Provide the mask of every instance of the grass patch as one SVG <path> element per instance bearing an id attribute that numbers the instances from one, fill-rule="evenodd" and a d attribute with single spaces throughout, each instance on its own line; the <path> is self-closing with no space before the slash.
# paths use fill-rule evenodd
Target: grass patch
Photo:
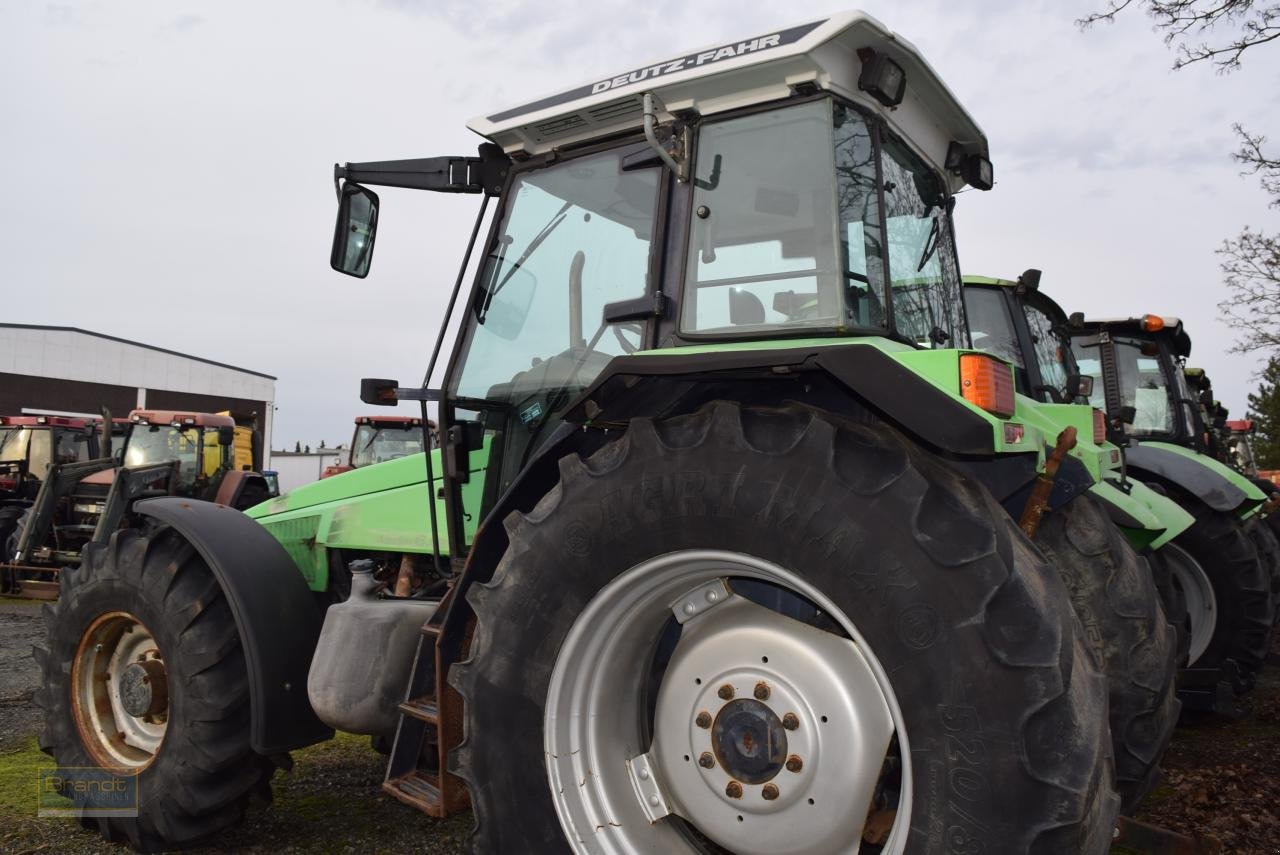
<path id="1" fill-rule="evenodd" d="M 31 737 L 19 745 L 16 750 L 0 753 L 0 818 L 12 820 L 30 820 L 36 817 L 38 790 L 38 770 L 55 768 L 53 759 L 41 752 L 35 738 Z"/>
<path id="2" fill-rule="evenodd" d="M 0 606 L 17 606 L 37 609 L 47 601 L 25 598 L 17 598 L 5 596 L 0 596 Z"/>

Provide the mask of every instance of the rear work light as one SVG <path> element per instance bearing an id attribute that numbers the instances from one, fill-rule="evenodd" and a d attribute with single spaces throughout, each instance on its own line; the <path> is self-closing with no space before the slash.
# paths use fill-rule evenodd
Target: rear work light
<path id="1" fill-rule="evenodd" d="M 1095 444 L 1101 444 L 1106 441 L 1107 433 L 1107 427 L 1105 414 L 1099 409 L 1093 408 L 1092 412 L 1093 436 L 1093 440 Z"/>
<path id="2" fill-rule="evenodd" d="M 994 415 L 1004 418 L 1014 415 L 1015 401 L 1014 383 L 1011 368 L 1000 360 L 984 354 L 969 353 L 959 356 L 961 394 L 964 398 L 976 406 Z"/>
<path id="3" fill-rule="evenodd" d="M 1146 332 L 1157 332 L 1163 329 L 1165 325 L 1164 320 L 1161 316 L 1150 314 L 1144 314 L 1141 319 L 1141 323 L 1142 329 Z"/>

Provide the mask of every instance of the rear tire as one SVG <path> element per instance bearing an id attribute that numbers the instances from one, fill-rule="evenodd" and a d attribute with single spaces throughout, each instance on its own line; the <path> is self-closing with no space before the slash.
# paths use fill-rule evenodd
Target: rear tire
<path id="1" fill-rule="evenodd" d="M 1270 575 L 1273 626 L 1280 623 L 1280 542 L 1268 521 L 1258 514 L 1246 521 L 1245 530 L 1258 552 L 1260 558 Z"/>
<path id="2" fill-rule="evenodd" d="M 5 507 L 0 509 L 0 565 L 9 562 L 12 555 L 8 548 L 9 540 L 26 509 L 22 507 Z M 12 571 L 0 572 L 0 593 L 9 593 L 14 580 Z"/>
<path id="3" fill-rule="evenodd" d="M 1235 660 L 1243 675 L 1251 675 L 1262 667 L 1269 653 L 1273 620 L 1270 572 L 1261 559 L 1241 520 L 1233 514 L 1201 507 L 1193 511 L 1196 522 L 1175 541 L 1190 553 L 1202 567 L 1211 581 L 1217 604 L 1217 620 L 1212 639 L 1197 664 L 1204 666 L 1218 665 L 1228 659 Z"/>
<path id="4" fill-rule="evenodd" d="M 230 607 L 208 566 L 183 537 L 162 525 L 148 534 L 128 529 L 114 533 L 108 545 L 89 545 L 79 567 L 62 571 L 60 598 L 45 610 L 47 633 L 45 644 L 32 649 L 43 679 L 34 699 L 46 716 L 39 746 L 63 768 L 68 782 L 77 780 L 74 767 L 116 767 L 137 775 L 139 816 L 82 818 L 81 823 L 111 842 L 125 842 L 144 853 L 191 845 L 238 822 L 253 794 L 269 798 L 272 763 L 249 748 L 249 688 L 245 660 Z M 92 685 L 100 684 L 100 671 L 122 686 L 125 678 L 111 653 L 140 628 L 146 632 L 165 678 L 147 684 L 168 686 L 163 710 L 135 714 L 114 701 L 106 705 L 80 674 L 92 674 Z M 123 634 L 102 629 L 107 618 L 132 627 Z"/>
<path id="5" fill-rule="evenodd" d="M 1134 809 L 1159 782 L 1160 760 L 1174 729 L 1181 706 L 1176 697 L 1177 633 L 1166 618 L 1147 560 L 1136 553 L 1113 524 L 1098 499 L 1086 493 L 1043 517 L 1034 541 L 1054 561 L 1066 585 L 1089 646 L 1108 678 L 1111 734 L 1114 749 L 1117 785 L 1125 813 Z"/>
<path id="6" fill-rule="evenodd" d="M 561 480 L 529 514 L 508 517 L 509 546 L 489 583 L 472 585 L 467 595 L 477 618 L 470 659 L 453 667 L 449 679 L 465 698 L 466 739 L 451 757 L 451 769 L 469 783 L 476 820 L 471 845 L 476 852 L 650 851 L 695 852 L 709 814 L 631 823 L 600 815 L 593 828 L 575 825 L 565 802 L 597 786 L 615 786 L 625 759 L 647 749 L 654 682 L 662 683 L 657 653 L 618 661 L 593 673 L 612 674 L 612 667 L 646 671 L 617 702 L 635 708 L 615 719 L 637 731 L 624 743 L 551 755 L 544 717 L 556 669 L 576 667 L 558 658 L 566 639 L 589 628 L 579 621 L 624 573 L 638 573 L 661 557 L 710 551 L 784 569 L 834 604 L 828 624 L 848 616 L 884 673 L 905 726 L 898 729 L 908 764 L 900 789 L 910 793 L 910 808 L 894 820 L 888 851 L 917 853 L 968 852 L 1102 853 L 1108 851 L 1119 800 L 1113 792 L 1104 680 L 1091 662 L 1061 581 L 983 488 L 882 426 L 834 424 L 801 408 L 760 411 L 718 401 L 691 415 L 660 421 L 634 418 L 624 436 L 585 460 L 573 454 L 560 460 Z M 748 782 L 736 828 L 760 828 L 759 787 Z M 563 770 L 561 760 L 586 764 L 586 778 L 553 794 L 548 776 Z M 810 823 L 862 824 L 863 817 L 815 808 Z M 805 770 L 855 762 L 855 757 L 805 757 Z M 720 838 L 726 849 L 753 851 L 760 841 Z M 779 776 L 784 800 L 800 779 L 788 769 Z M 699 774 L 687 754 L 674 772 Z"/>

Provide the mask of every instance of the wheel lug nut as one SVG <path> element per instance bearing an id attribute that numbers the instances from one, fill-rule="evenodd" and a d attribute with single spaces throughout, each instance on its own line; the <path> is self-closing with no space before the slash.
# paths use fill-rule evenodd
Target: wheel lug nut
<path id="1" fill-rule="evenodd" d="M 695 721 L 696 724 L 699 728 L 706 729 L 710 728 L 712 723 L 712 718 L 708 711 L 702 711 L 697 714 Z"/>
<path id="2" fill-rule="evenodd" d="M 784 716 L 782 722 L 784 728 L 788 730 L 796 730 L 799 726 L 799 720 L 795 713 L 788 712 Z"/>
<path id="3" fill-rule="evenodd" d="M 796 773 L 800 772 L 803 766 L 803 762 L 799 756 L 793 754 L 788 757 L 786 761 L 786 769 L 791 772 Z"/>
<path id="4" fill-rule="evenodd" d="M 736 799 L 741 797 L 743 792 L 741 784 L 736 781 L 731 781 L 727 784 L 725 792 L 728 797 Z"/>
<path id="5" fill-rule="evenodd" d="M 708 752 L 704 752 L 700 755 L 698 763 L 701 767 L 709 769 L 715 767 L 715 761 L 713 755 Z"/>
<path id="6" fill-rule="evenodd" d="M 769 687 L 764 681 L 757 683 L 754 689 L 754 697 L 759 700 L 763 701 L 769 699 L 771 692 Z"/>
<path id="7" fill-rule="evenodd" d="M 731 685 L 726 683 L 719 687 L 718 691 L 718 695 L 721 699 L 728 700 L 732 699 L 735 693 L 734 689 Z"/>
<path id="8" fill-rule="evenodd" d="M 779 789 L 774 783 L 767 783 L 762 789 L 762 795 L 765 800 L 771 801 L 777 799 L 779 796 Z"/>

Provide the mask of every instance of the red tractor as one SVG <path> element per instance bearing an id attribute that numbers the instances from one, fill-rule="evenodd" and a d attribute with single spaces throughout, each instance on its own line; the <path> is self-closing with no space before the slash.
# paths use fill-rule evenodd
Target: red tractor
<path id="1" fill-rule="evenodd" d="M 422 419 L 417 417 L 360 416 L 355 419 L 355 430 L 346 463 L 330 465 L 324 469 L 321 478 L 327 478 L 353 469 L 423 452 L 427 446 Z M 434 436 L 435 422 L 428 420 L 428 431 Z"/>
<path id="2" fill-rule="evenodd" d="M 51 468 L 57 465 L 87 461 L 110 455 L 108 435 L 103 433 L 101 419 L 44 415 L 23 415 L 19 416 L 0 416 L 0 546 L 7 540 L 24 511 L 31 506 Z"/>

